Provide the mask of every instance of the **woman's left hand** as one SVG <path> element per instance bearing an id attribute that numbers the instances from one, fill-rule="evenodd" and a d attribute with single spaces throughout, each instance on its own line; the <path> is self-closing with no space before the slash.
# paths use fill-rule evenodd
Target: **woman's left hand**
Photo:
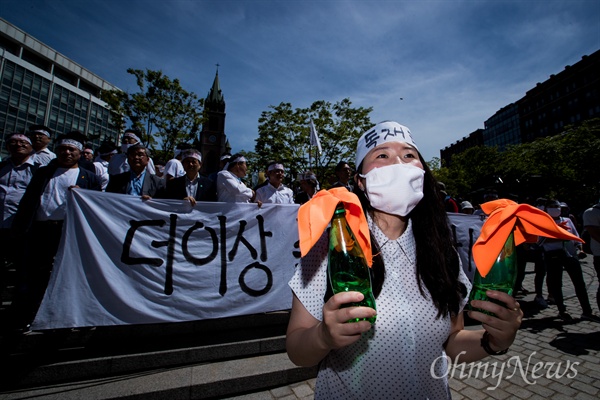
<path id="1" fill-rule="evenodd" d="M 470 304 L 473 308 L 483 310 L 496 315 L 488 315 L 482 312 L 472 310 L 468 312 L 469 317 L 480 322 L 485 330 L 489 333 L 489 342 L 493 351 L 501 351 L 509 348 L 515 339 L 517 330 L 518 330 L 522 321 L 523 315 L 520 305 L 512 296 L 504 292 L 489 290 L 486 293 L 489 298 L 504 303 L 506 306 L 489 301 L 477 300 L 472 300 Z"/>

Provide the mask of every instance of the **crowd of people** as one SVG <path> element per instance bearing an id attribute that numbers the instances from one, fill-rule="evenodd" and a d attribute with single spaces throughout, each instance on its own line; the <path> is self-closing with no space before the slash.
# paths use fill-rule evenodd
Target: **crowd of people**
<path id="1" fill-rule="evenodd" d="M 153 198 L 182 199 L 190 202 L 192 206 L 204 201 L 240 202 L 290 204 L 307 202 L 320 188 L 315 174 L 309 171 L 299 175 L 298 180 L 301 191 L 294 191 L 284 184 L 286 170 L 282 162 L 271 162 L 266 167 L 266 180 L 252 189 L 243 181 L 248 171 L 247 161 L 242 154 L 223 154 L 218 171 L 207 177 L 201 174 L 202 154 L 187 143 L 178 145 L 172 158 L 165 163 L 159 160 L 155 165 L 150 149 L 144 146 L 137 131 L 129 128 L 122 134 L 120 152 L 112 142 L 103 142 L 95 151 L 82 132 L 74 131 L 60 135 L 54 140 L 54 152 L 48 148 L 54 135 L 49 126 L 33 125 L 26 132 L 7 135 L 5 142 L 9 156 L 0 163 L 0 208 L 3 217 L 0 229 L 2 264 L 0 274 L 0 286 L 5 287 L 6 265 L 12 264 L 17 267 L 17 285 L 11 310 L 12 325 L 27 328 L 33 319 L 45 292 L 61 237 L 67 194 L 71 187 L 137 196 L 144 200 Z M 351 173 L 347 163 L 341 162 L 340 169 L 339 182 L 348 183 Z"/>

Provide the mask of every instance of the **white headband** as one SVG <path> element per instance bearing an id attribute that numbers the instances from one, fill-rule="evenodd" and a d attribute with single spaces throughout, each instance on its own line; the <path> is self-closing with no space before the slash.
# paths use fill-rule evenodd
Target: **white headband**
<path id="1" fill-rule="evenodd" d="M 235 159 L 229 161 L 229 164 L 234 163 L 242 162 L 246 162 L 247 161 L 244 156 L 240 156 Z"/>
<path id="2" fill-rule="evenodd" d="M 409 128 L 392 121 L 385 121 L 376 125 L 364 133 L 357 142 L 356 159 L 356 167 L 357 169 L 369 151 L 373 148 L 384 143 L 391 142 L 403 142 L 409 144 L 418 150 L 416 145 L 411 135 Z"/>
<path id="3" fill-rule="evenodd" d="M 83 145 L 82 143 L 72 139 L 63 139 L 58 142 L 58 146 L 66 145 L 75 147 L 76 148 L 81 151 L 83 150 Z"/>
<path id="4" fill-rule="evenodd" d="M 13 134 L 7 139 L 9 140 L 14 138 L 17 139 L 22 140 L 27 142 L 31 145 L 32 143 L 30 138 L 23 134 Z"/>
<path id="5" fill-rule="evenodd" d="M 48 137 L 50 137 L 51 136 L 49 132 L 45 130 L 40 129 L 38 129 L 36 130 L 30 131 L 33 133 L 41 133 L 47 136 Z"/>
<path id="6" fill-rule="evenodd" d="M 104 153 L 99 153 L 100 156 L 105 156 L 113 154 L 116 154 L 117 152 L 117 150 L 112 150 L 112 151 Z"/>
<path id="7" fill-rule="evenodd" d="M 299 174 L 298 176 L 298 180 L 312 180 L 317 181 L 316 175 L 312 173 L 306 173 L 302 174 Z"/>
<path id="8" fill-rule="evenodd" d="M 232 155 L 227 154 L 222 156 L 221 155 L 220 161 L 228 160 L 231 156 Z"/>
<path id="9" fill-rule="evenodd" d="M 246 162 L 246 160 L 244 156 L 240 156 L 233 160 L 229 160 L 225 165 L 223 169 L 223 170 L 228 171 L 231 164 L 241 162 Z"/>
<path id="10" fill-rule="evenodd" d="M 201 162 L 202 162 L 202 159 L 201 154 L 195 151 L 186 151 L 182 152 L 182 160 L 184 160 L 187 158 L 192 158 L 196 159 Z"/>
<path id="11" fill-rule="evenodd" d="M 139 137 L 133 133 L 129 132 L 125 132 L 127 133 L 124 133 L 123 137 L 129 137 L 134 139 L 138 142 L 140 142 L 141 141 Z"/>
<path id="12" fill-rule="evenodd" d="M 267 172 L 269 172 L 273 170 L 280 170 L 285 171 L 285 170 L 282 164 L 272 164 L 268 167 Z"/>

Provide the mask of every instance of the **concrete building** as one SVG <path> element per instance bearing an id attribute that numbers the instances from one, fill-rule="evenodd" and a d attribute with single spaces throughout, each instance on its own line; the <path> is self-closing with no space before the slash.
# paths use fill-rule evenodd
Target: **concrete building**
<path id="1" fill-rule="evenodd" d="M 457 141 L 451 145 L 441 150 L 441 155 L 440 159 L 442 160 L 444 166 L 450 166 L 452 155 L 459 154 L 470 148 L 484 145 L 484 129 L 478 129 L 467 136 Z"/>
<path id="2" fill-rule="evenodd" d="M 600 49 L 590 55 L 583 56 L 581 60 L 572 66 L 566 66 L 564 70 L 541 83 L 537 83 L 535 87 L 528 91 L 524 97 L 504 107 L 487 120 L 483 132 L 483 143 L 487 146 L 497 146 L 501 152 L 510 144 L 518 144 L 531 142 L 538 138 L 552 136 L 559 134 L 569 125 L 577 125 L 586 120 L 600 117 L 600 58 Z M 479 144 L 466 137 L 440 151 L 440 156 L 445 165 L 450 165 L 451 156 L 467 149 L 472 142 L 474 146 Z"/>
<path id="3" fill-rule="evenodd" d="M 74 130 L 79 130 L 86 134 L 95 148 L 102 141 L 107 139 L 115 141 L 118 133 L 112 121 L 111 113 L 104 102 L 98 98 L 101 90 L 111 90 L 117 88 L 93 73 L 1 18 L 0 20 L 0 155 L 7 155 L 4 141 L 5 135 L 14 132 L 25 132 L 29 126 L 36 124 L 46 125 L 55 133 L 49 148 L 53 151 L 54 139 L 60 134 Z"/>

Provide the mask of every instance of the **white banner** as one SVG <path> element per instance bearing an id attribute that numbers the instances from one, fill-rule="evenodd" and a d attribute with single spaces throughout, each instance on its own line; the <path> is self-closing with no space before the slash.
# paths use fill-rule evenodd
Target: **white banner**
<path id="1" fill-rule="evenodd" d="M 476 268 L 472 253 L 472 249 L 473 245 L 479 236 L 484 220 L 483 215 L 479 216 L 456 213 L 448 213 L 454 245 L 458 252 L 462 263 L 463 269 L 468 278 L 472 283 Z"/>
<path id="2" fill-rule="evenodd" d="M 265 204 L 259 209 L 256 204 L 226 203 L 199 203 L 193 208 L 184 200 L 156 200 L 142 201 L 139 197 L 83 190 L 71 190 L 69 198 L 63 235 L 48 288 L 32 327 L 38 329 L 174 322 L 219 318 L 287 309 L 291 308 L 291 291 L 287 284 L 299 260 L 298 235 L 296 225 L 297 205 L 279 205 Z"/>
<path id="3" fill-rule="evenodd" d="M 298 236 L 296 219 L 298 205 L 265 204 L 259 209 L 256 204 L 230 203 L 199 203 L 193 208 L 186 201 L 170 200 L 152 200 L 144 202 L 139 197 L 83 190 L 71 190 L 68 200 L 67 215 L 61 242 L 48 288 L 32 327 L 39 330 L 76 327 L 177 322 L 219 318 L 290 309 L 292 294 L 287 284 L 299 262 Z M 478 236 L 483 222 L 479 216 L 449 213 L 454 243 L 459 252 L 465 273 L 472 280 L 475 270 L 471 249 Z"/>

